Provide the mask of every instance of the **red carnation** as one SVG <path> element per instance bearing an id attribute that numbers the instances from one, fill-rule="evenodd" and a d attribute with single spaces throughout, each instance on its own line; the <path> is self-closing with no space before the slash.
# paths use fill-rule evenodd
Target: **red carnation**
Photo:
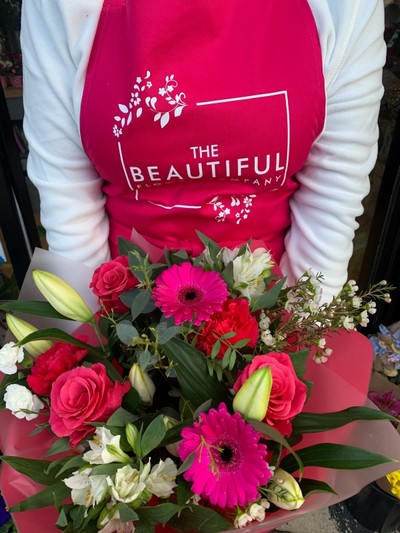
<path id="1" fill-rule="evenodd" d="M 251 315 L 248 301 L 243 298 L 229 298 L 222 304 L 222 310 L 214 313 L 201 331 L 197 341 L 197 347 L 209 355 L 216 341 L 223 335 L 229 332 L 236 332 L 236 335 L 227 339 L 227 342 L 221 341 L 221 346 L 216 358 L 222 359 L 229 345 L 233 345 L 240 340 L 249 339 L 247 346 L 254 347 L 258 337 L 258 324 L 255 318 Z"/>
<path id="2" fill-rule="evenodd" d="M 30 374 L 27 378 L 28 384 L 34 393 L 38 395 L 50 395 L 51 389 L 54 382 L 61 374 L 71 369 L 87 355 L 87 350 L 66 342 L 61 341 L 56 343 L 51 348 L 41 354 L 35 361 Z M 87 342 L 87 337 L 82 337 L 75 337 L 83 342 Z"/>

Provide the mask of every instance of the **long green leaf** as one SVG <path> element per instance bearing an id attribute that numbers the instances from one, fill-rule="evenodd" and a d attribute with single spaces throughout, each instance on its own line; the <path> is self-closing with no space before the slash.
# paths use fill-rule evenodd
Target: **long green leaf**
<path id="1" fill-rule="evenodd" d="M 0 459 L 19 472 L 26 475 L 35 481 L 43 485 L 51 485 L 56 479 L 54 474 L 47 474 L 46 472 L 51 462 L 42 460 L 30 459 L 14 456 L 2 456 Z"/>
<path id="2" fill-rule="evenodd" d="M 44 455 L 44 457 L 46 457 L 71 450 L 71 446 L 70 446 L 68 438 L 64 437 L 65 438 L 60 438 L 55 441 L 50 448 Z"/>
<path id="3" fill-rule="evenodd" d="M 230 402 L 230 399 L 227 388 L 213 376 L 208 374 L 205 356 L 194 347 L 177 338 L 173 338 L 164 345 L 164 349 L 169 360 L 174 363 L 174 370 L 185 398 L 189 400 L 192 405 L 195 409 L 211 398 L 215 406 L 222 402 Z"/>
<path id="4" fill-rule="evenodd" d="M 14 505 L 10 509 L 11 512 L 17 512 L 45 507 L 53 505 L 56 500 L 62 500 L 69 496 L 71 491 L 62 481 L 58 481 L 58 482 L 48 487 L 28 498 Z"/>
<path id="5" fill-rule="evenodd" d="M 314 493 L 325 492 L 333 494 L 337 494 L 332 487 L 330 487 L 327 483 L 317 480 L 304 478 L 299 482 L 300 486 L 303 496 L 306 497 Z"/>
<path id="6" fill-rule="evenodd" d="M 373 467 L 374 466 L 391 462 L 396 462 L 396 460 L 388 458 L 376 453 L 361 448 L 339 444 L 327 443 L 322 443 L 295 451 L 305 467 L 312 466 L 329 468 L 334 469 L 344 469 L 355 470 Z M 298 469 L 297 461 L 291 456 L 286 456 L 281 462 L 280 467 L 291 473 Z"/>
<path id="7" fill-rule="evenodd" d="M 41 316 L 49 318 L 53 318 L 66 320 L 70 320 L 70 319 L 59 313 L 47 302 L 43 301 L 12 300 L 0 300 L 0 309 L 7 311 L 25 313 L 30 315 Z"/>
<path id="8" fill-rule="evenodd" d="M 394 417 L 377 409 L 366 407 L 351 407 L 341 411 L 324 413 L 309 413 L 303 412 L 296 416 L 292 423 L 292 435 L 301 434 L 322 432 L 340 427 L 357 420 L 384 420 L 399 421 Z"/>
<path id="9" fill-rule="evenodd" d="M 198 533 L 216 533 L 233 529 L 232 528 L 232 523 L 226 520 L 222 515 L 211 509 L 198 505 L 193 505 L 188 508 L 183 509 L 178 518 L 174 517 L 168 522 L 171 526 L 179 531 L 195 531 Z"/>
<path id="10" fill-rule="evenodd" d="M 105 355 L 102 351 L 97 349 L 91 345 L 81 341 L 78 339 L 60 329 L 56 328 L 43 328 L 28 335 L 23 339 L 23 343 L 21 342 L 18 344 L 25 344 L 34 340 L 47 339 L 51 340 L 55 339 L 67 342 L 71 344 L 95 353 L 100 352 L 103 356 Z"/>

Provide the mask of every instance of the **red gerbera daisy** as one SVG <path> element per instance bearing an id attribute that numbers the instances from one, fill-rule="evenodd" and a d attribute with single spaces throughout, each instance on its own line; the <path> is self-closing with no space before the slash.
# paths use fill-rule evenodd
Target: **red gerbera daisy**
<path id="1" fill-rule="evenodd" d="M 193 321 L 195 325 L 199 325 L 210 317 L 215 311 L 219 311 L 229 294 L 226 284 L 218 272 L 207 271 L 200 267 L 196 267 L 187 261 L 179 265 L 174 265 L 164 271 L 155 281 L 155 287 L 153 291 L 153 298 L 156 304 L 163 312 L 166 317 L 173 317 L 176 325 L 179 325 L 186 321 Z"/>

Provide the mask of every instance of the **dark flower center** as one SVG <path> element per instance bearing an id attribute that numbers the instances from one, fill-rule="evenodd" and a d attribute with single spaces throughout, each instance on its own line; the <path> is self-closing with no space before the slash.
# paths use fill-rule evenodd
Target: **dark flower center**
<path id="1" fill-rule="evenodd" d="M 187 286 L 180 288 L 177 294 L 177 299 L 181 305 L 185 305 L 194 306 L 201 301 L 203 295 L 201 290 L 196 286 Z"/>
<path id="2" fill-rule="evenodd" d="M 233 453 L 232 449 L 228 446 L 224 446 L 222 449 L 222 451 L 220 453 L 220 457 L 223 462 L 230 462 L 233 457 Z"/>
<path id="3" fill-rule="evenodd" d="M 236 439 L 229 435 L 221 435 L 215 443 L 215 448 L 213 454 L 217 470 L 224 472 L 232 472 L 239 471 L 243 463 L 243 455 L 240 449 L 240 447 Z"/>

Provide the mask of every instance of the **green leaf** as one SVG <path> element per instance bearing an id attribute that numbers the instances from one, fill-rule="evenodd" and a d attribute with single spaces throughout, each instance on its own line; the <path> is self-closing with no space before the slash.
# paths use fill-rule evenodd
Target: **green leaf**
<path id="1" fill-rule="evenodd" d="M 32 333 L 23 338 L 23 343 L 21 340 L 18 344 L 25 344 L 32 341 L 36 340 L 47 339 L 51 340 L 54 339 L 60 340 L 87 350 L 90 351 L 99 352 L 96 348 L 89 344 L 85 343 L 63 331 L 57 328 L 43 328 Z M 103 352 L 100 353 L 104 356 Z"/>
<path id="2" fill-rule="evenodd" d="M 204 245 L 204 246 L 208 248 L 210 252 L 210 256 L 213 262 L 217 261 L 217 256 L 221 249 L 219 245 L 216 242 L 209 238 L 204 234 L 197 230 L 196 229 L 196 233 L 199 238 Z"/>
<path id="3" fill-rule="evenodd" d="M 305 467 L 312 466 L 322 467 L 336 469 L 346 469 L 353 470 L 369 468 L 377 465 L 397 461 L 373 452 L 360 448 L 345 445 L 329 443 L 323 443 L 301 449 L 296 452 Z M 298 465 L 292 456 L 286 456 L 281 462 L 280 467 L 290 473 L 294 472 L 298 469 Z"/>
<path id="4" fill-rule="evenodd" d="M 389 420 L 396 422 L 396 418 L 388 414 L 376 409 L 367 407 L 351 407 L 341 411 L 322 413 L 309 413 L 305 412 L 301 413 L 294 418 L 292 422 L 292 435 L 310 433 L 315 433 L 329 430 L 337 428 L 358 420 Z"/>
<path id="5" fill-rule="evenodd" d="M 283 286 L 286 281 L 286 277 L 280 280 L 269 290 L 261 295 L 252 303 L 251 308 L 252 312 L 263 309 L 268 309 L 272 307 L 276 302 L 278 298 Z"/>
<path id="6" fill-rule="evenodd" d="M 231 400 L 227 388 L 214 377 L 209 375 L 207 368 L 206 357 L 194 347 L 177 338 L 173 338 L 164 345 L 164 349 L 168 358 L 174 365 L 174 369 L 184 397 L 189 400 L 193 407 L 195 409 L 208 400 L 212 399 L 214 405 L 218 405 L 221 401 L 230 404 Z"/>
<path id="7" fill-rule="evenodd" d="M 133 320 L 141 314 L 149 303 L 151 296 L 151 290 L 140 290 L 138 294 L 134 298 L 131 305 L 131 319 Z"/>
<path id="8" fill-rule="evenodd" d="M 229 364 L 232 351 L 233 350 L 229 347 L 228 347 L 223 357 L 221 366 L 222 366 L 223 369 L 227 367 Z"/>
<path id="9" fill-rule="evenodd" d="M 152 507 L 148 506 L 148 507 L 137 508 L 137 513 L 141 521 L 143 519 L 152 525 L 161 524 L 165 525 L 177 512 L 181 510 L 181 506 L 171 503 L 165 503 Z"/>
<path id="10" fill-rule="evenodd" d="M 117 507 L 119 512 L 121 521 L 124 522 L 134 521 L 139 519 L 139 518 L 136 512 L 129 507 L 125 503 L 119 502 Z"/>
<path id="11" fill-rule="evenodd" d="M 178 476 L 183 473 L 192 466 L 196 456 L 195 451 L 188 456 L 179 468 L 177 472 L 177 474 Z"/>
<path id="12" fill-rule="evenodd" d="M 57 478 L 61 476 L 63 474 L 70 469 L 77 469 L 83 465 L 84 464 L 86 464 L 82 457 L 82 455 L 75 455 L 68 460 L 67 460 L 60 470 L 58 470 L 56 476 Z"/>
<path id="13" fill-rule="evenodd" d="M 60 453 L 71 450 L 71 447 L 69 443 L 69 439 L 65 437 L 65 438 L 58 438 L 44 455 L 44 457 L 46 457 Z"/>
<path id="14" fill-rule="evenodd" d="M 165 327 L 165 323 L 163 322 L 158 325 L 156 329 L 159 331 L 158 343 L 161 345 L 165 344 L 179 333 L 181 328 L 179 326 L 175 326 Z"/>
<path id="15" fill-rule="evenodd" d="M 55 475 L 45 474 L 52 461 L 30 459 L 14 456 L 1 456 L 0 459 L 19 472 L 26 475 L 35 481 L 43 485 L 51 485 L 55 480 Z"/>
<path id="16" fill-rule="evenodd" d="M 132 387 L 131 387 L 128 392 L 124 395 L 122 403 L 123 408 L 131 414 L 136 412 L 139 406 L 140 402 L 140 398 L 138 392 Z M 134 418 L 136 421 L 136 416 L 132 415 Z"/>
<path id="17" fill-rule="evenodd" d="M 150 453 L 154 449 L 158 447 L 164 438 L 166 433 L 166 430 L 162 415 L 159 415 L 151 422 L 144 432 L 142 437 L 141 444 L 142 457 L 143 457 Z"/>
<path id="18" fill-rule="evenodd" d="M 110 463 L 108 464 L 96 465 L 92 465 L 92 468 L 91 475 L 105 475 L 109 476 L 110 475 L 114 475 L 117 471 L 117 470 L 121 468 L 121 463 Z"/>
<path id="19" fill-rule="evenodd" d="M 289 355 L 297 376 L 299 379 L 303 379 L 306 371 L 307 362 L 309 357 L 309 348 L 304 350 L 290 353 Z"/>
<path id="20" fill-rule="evenodd" d="M 68 520 L 64 509 L 62 508 L 59 514 L 57 522 L 56 521 L 56 526 L 58 526 L 61 528 L 65 528 L 68 524 Z"/>
<path id="21" fill-rule="evenodd" d="M 212 359 L 216 358 L 221 348 L 221 343 L 219 339 L 217 339 L 212 348 L 211 354 L 210 355 Z"/>
<path id="22" fill-rule="evenodd" d="M 304 465 L 303 464 L 301 458 L 298 453 L 294 451 L 294 450 L 287 441 L 281 434 L 279 431 L 263 422 L 259 422 L 254 420 L 248 420 L 249 423 L 258 431 L 286 448 L 292 455 L 288 457 L 292 458 L 300 472 L 302 475 Z"/>
<path id="23" fill-rule="evenodd" d="M 107 421 L 107 425 L 121 427 L 125 427 L 126 424 L 135 422 L 137 420 L 137 416 L 133 414 L 129 411 L 121 407 L 116 410 L 110 417 Z"/>
<path id="24" fill-rule="evenodd" d="M 146 256 L 145 252 L 139 247 L 131 242 L 130 240 L 125 239 L 121 237 L 118 237 L 118 246 L 119 254 L 128 256 L 130 251 L 135 251 L 139 253 L 142 257 Z"/>
<path id="25" fill-rule="evenodd" d="M 42 301 L 37 301 L 17 300 L 13 301 L 7 300 L 2 300 L 0 303 L 0 309 L 7 311 L 25 313 L 30 315 L 41 316 L 49 318 L 53 318 L 67 320 L 72 320 L 57 312 L 48 302 Z"/>
<path id="26" fill-rule="evenodd" d="M 71 491 L 61 480 L 48 487 L 26 499 L 14 505 L 10 509 L 11 513 L 40 508 L 53 505 L 55 500 L 62 500 L 68 497 Z"/>
<path id="27" fill-rule="evenodd" d="M 193 414 L 193 420 L 197 420 L 198 416 L 202 413 L 208 412 L 209 408 L 210 409 L 212 402 L 211 398 L 198 407 Z"/>
<path id="28" fill-rule="evenodd" d="M 191 484 L 185 480 L 182 476 L 180 476 L 177 481 L 178 485 L 177 490 L 177 503 L 182 506 L 184 506 L 193 495 L 193 493 L 191 490 Z"/>
<path id="29" fill-rule="evenodd" d="M 117 335 L 120 341 L 127 346 L 131 345 L 134 339 L 139 337 L 139 334 L 136 328 L 127 320 L 124 320 L 116 324 L 116 329 Z"/>
<path id="30" fill-rule="evenodd" d="M 325 492 L 333 494 L 337 494 L 332 487 L 330 487 L 327 483 L 317 480 L 303 478 L 299 483 L 304 498 L 314 493 Z"/>
<path id="31" fill-rule="evenodd" d="M 230 531 L 232 528 L 232 523 L 227 520 L 221 515 L 211 509 L 198 505 L 192 505 L 183 509 L 178 517 L 173 517 L 169 523 L 171 526 L 179 531 L 196 531 L 196 533 L 217 533 L 223 531 Z"/>
<path id="32" fill-rule="evenodd" d="M 233 267 L 233 263 L 234 262 L 230 261 L 222 272 L 221 275 L 228 287 L 232 287 L 234 283 Z"/>

